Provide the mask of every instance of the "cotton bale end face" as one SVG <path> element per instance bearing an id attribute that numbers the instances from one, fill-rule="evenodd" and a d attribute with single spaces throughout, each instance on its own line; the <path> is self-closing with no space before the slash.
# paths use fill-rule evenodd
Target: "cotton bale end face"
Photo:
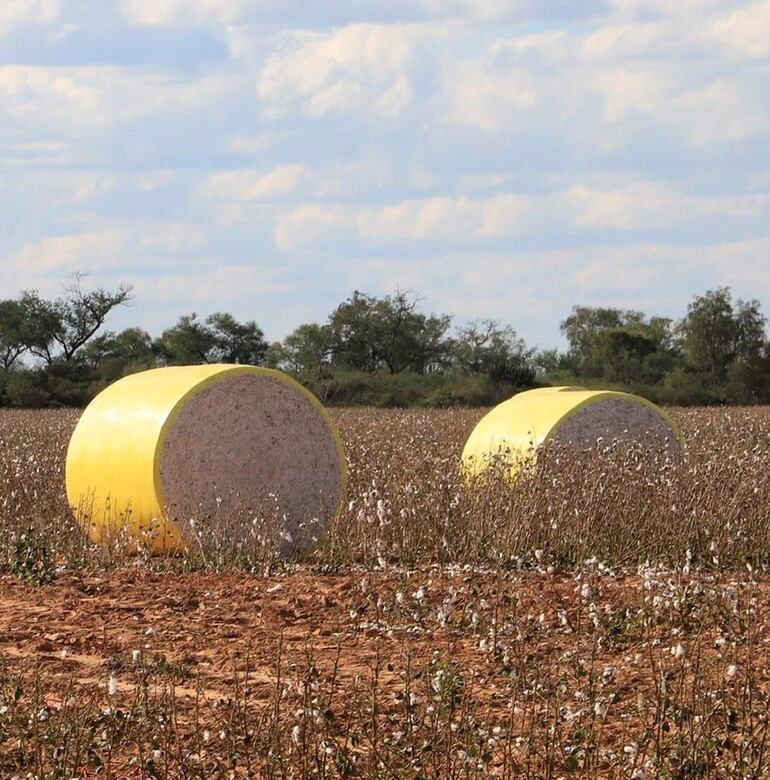
<path id="1" fill-rule="evenodd" d="M 615 440 L 643 443 L 673 453 L 681 450 L 683 443 L 678 426 L 663 410 L 641 397 L 621 392 L 588 390 L 581 387 L 537 388 L 517 394 L 493 409 L 479 421 L 467 441 L 462 454 L 463 470 L 472 479 L 501 461 L 512 476 L 516 476 L 524 465 L 534 463 L 539 448 L 548 442 L 578 449 L 591 448 L 601 437 L 606 443 Z"/>
<path id="2" fill-rule="evenodd" d="M 162 368 L 131 375 L 106 388 L 85 410 L 72 436 L 67 456 L 66 480 L 68 501 L 93 543 L 106 544 L 120 536 L 131 546 L 157 553 L 183 551 L 197 542 L 196 534 L 203 523 L 234 539 L 248 536 L 250 523 L 274 508 L 285 554 L 302 551 L 314 544 L 342 504 L 346 483 L 345 457 L 339 434 L 322 405 L 312 394 L 282 372 L 251 366 L 209 365 Z"/>

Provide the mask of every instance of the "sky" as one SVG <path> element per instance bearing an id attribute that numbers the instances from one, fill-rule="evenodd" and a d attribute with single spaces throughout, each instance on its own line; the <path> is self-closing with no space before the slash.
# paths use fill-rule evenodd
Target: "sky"
<path id="1" fill-rule="evenodd" d="M 770 308 L 770 0 L 172 0 L 2 0 L 0 10 L 0 298 L 31 288 L 55 298 L 74 272 L 88 273 L 86 286 L 134 285 L 135 301 L 111 319 L 112 329 L 139 324 L 155 335 L 189 312 L 229 311 L 242 319 L 255 319 L 270 339 L 280 339 L 302 322 L 320 321 L 355 289 L 379 296 L 398 289 L 419 292 L 425 311 L 454 313 L 457 323 L 489 317 L 511 325 L 534 346 L 559 345 L 559 324 L 574 304 L 615 306 L 680 317 L 694 295 L 724 284 Z"/>

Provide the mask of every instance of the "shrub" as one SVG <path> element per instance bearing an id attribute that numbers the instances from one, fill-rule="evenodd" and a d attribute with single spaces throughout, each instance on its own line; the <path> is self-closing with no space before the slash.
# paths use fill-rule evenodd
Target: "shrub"
<path id="1" fill-rule="evenodd" d="M 46 541 L 36 534 L 31 528 L 17 537 L 13 550 L 11 562 L 11 570 L 14 575 L 35 585 L 39 585 L 53 581 L 54 577 L 54 564 Z"/>

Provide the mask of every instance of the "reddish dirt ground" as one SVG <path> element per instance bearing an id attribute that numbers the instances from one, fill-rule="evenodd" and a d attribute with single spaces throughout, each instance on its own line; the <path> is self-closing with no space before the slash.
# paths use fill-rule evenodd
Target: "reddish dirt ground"
<path id="1" fill-rule="evenodd" d="M 181 723 L 191 724 L 194 712 L 203 728 L 218 705 L 245 695 L 251 707 L 281 701 L 275 690 L 301 677 L 311 655 L 331 708 L 341 710 L 372 678 L 375 665 L 380 669 L 377 687 L 384 719 L 392 721 L 402 702 L 406 667 L 415 672 L 422 706 L 431 702 L 431 658 L 446 657 L 463 672 L 466 699 L 477 722 L 500 728 L 513 739 L 557 727 L 569 746 L 578 717 L 601 747 L 603 777 L 625 776 L 655 752 L 659 761 L 664 749 L 654 726 L 665 718 L 660 700 L 661 680 L 668 680 L 667 711 L 704 711 L 702 722 L 729 745 L 729 727 L 720 722 L 731 717 L 756 741 L 752 718 L 764 723 L 770 710 L 764 649 L 770 640 L 770 582 L 726 575 L 599 572 L 480 572 L 467 569 L 352 574 L 325 576 L 301 569 L 287 575 L 265 579 L 238 574 L 159 574 L 133 565 L 99 575 L 61 574 L 53 584 L 36 588 L 8 576 L 0 578 L 0 657 L 7 671 L 31 673 L 36 668 L 47 706 L 55 710 L 68 680 L 105 703 L 127 706 L 136 691 L 135 652 L 162 674 L 178 668 L 173 691 Z M 289 735 L 296 701 L 281 716 Z M 744 682 L 753 691 L 750 706 L 740 704 Z M 622 751 L 629 745 L 643 745 L 631 761 Z M 112 699 L 106 695 L 109 676 L 117 688 Z M 524 767 L 525 758 L 513 758 L 508 767 Z M 723 703 L 709 716 L 715 697 Z"/>
<path id="2" fill-rule="evenodd" d="M 160 574 L 133 567 L 98 575 L 65 574 L 53 584 L 36 588 L 9 576 L 0 578 L 0 652 L 11 667 L 27 668 L 36 663 L 43 675 L 69 676 L 84 684 L 103 684 L 110 670 L 122 667 L 137 649 L 146 657 L 162 654 L 168 662 L 188 665 L 201 677 L 208 698 L 225 697 L 234 682 L 234 670 L 249 667 L 255 693 L 272 691 L 279 648 L 288 664 L 301 661 L 311 646 L 318 669 L 331 667 L 340 652 L 340 679 L 369 674 L 378 652 L 384 664 L 397 660 L 399 666 L 406 646 L 416 660 L 429 658 L 433 650 L 448 650 L 464 667 L 482 666 L 486 653 L 479 648 L 480 638 L 488 636 L 490 623 L 526 626 L 537 622 L 527 649 L 531 659 L 546 658 L 566 644 L 575 646 L 592 632 L 574 575 L 531 573 L 520 575 L 468 572 L 377 573 L 324 576 L 300 570 L 289 575 L 265 579 L 239 574 Z M 640 605 L 645 591 L 638 576 L 603 575 L 595 579 L 595 595 L 608 610 Z M 597 662 L 620 662 L 634 640 L 650 642 L 658 632 L 653 628 L 612 648 L 601 649 Z M 447 625 L 441 625 L 435 611 L 448 603 L 452 617 Z M 767 586 L 761 583 L 753 587 L 765 606 Z M 194 695 L 194 689 L 183 685 L 176 690 L 179 696 Z M 573 630 L 563 623 L 582 619 L 583 625 Z M 755 626 L 762 635 L 768 629 L 763 619 Z M 698 642 L 707 645 L 706 635 L 698 635 Z M 661 581 L 655 591 L 664 592 L 666 585 Z M 388 683 L 387 670 L 380 681 Z"/>
<path id="3" fill-rule="evenodd" d="M 272 694 L 276 679 L 276 663 L 280 646 L 286 663 L 301 662 L 312 645 L 315 663 L 321 670 L 333 665 L 340 649 L 339 679 L 369 674 L 377 652 L 401 657 L 405 638 L 416 660 L 450 640 L 437 632 L 404 626 L 402 630 L 369 625 L 376 607 L 371 602 L 380 596 L 392 603 L 399 579 L 384 575 L 322 576 L 299 572 L 283 578 L 259 579 L 238 574 L 205 574 L 167 575 L 125 569 L 97 576 L 63 575 L 53 585 L 34 587 L 7 576 L 0 581 L 0 651 L 12 668 L 37 664 L 43 676 L 67 676 L 84 685 L 103 684 L 110 670 L 125 663 L 137 649 L 146 657 L 161 653 L 169 662 L 187 664 L 200 676 L 206 698 L 212 701 L 231 695 L 235 669 L 250 668 L 250 683 L 256 699 Z M 473 635 L 452 639 L 453 650 L 480 657 Z M 177 696 L 195 696 L 195 684 L 177 686 Z M 369 582 L 371 590 L 362 594 L 361 578 Z M 384 670 L 380 681 L 386 685 L 391 674 Z"/>

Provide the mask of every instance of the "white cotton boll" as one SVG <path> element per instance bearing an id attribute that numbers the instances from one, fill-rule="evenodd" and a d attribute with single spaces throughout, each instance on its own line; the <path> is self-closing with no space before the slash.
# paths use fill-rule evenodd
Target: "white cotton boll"
<path id="1" fill-rule="evenodd" d="M 602 718 L 606 715 L 608 710 L 608 706 L 606 702 L 602 701 L 597 701 L 594 705 L 594 712 L 597 716 Z"/>
<path id="2" fill-rule="evenodd" d="M 735 664 L 731 664 L 726 671 L 726 675 L 727 679 L 734 679 L 738 672 L 738 666 Z"/>
<path id="3" fill-rule="evenodd" d="M 108 684 L 108 695 L 113 696 L 117 693 L 118 687 L 118 678 L 113 674 L 109 677 Z"/>

